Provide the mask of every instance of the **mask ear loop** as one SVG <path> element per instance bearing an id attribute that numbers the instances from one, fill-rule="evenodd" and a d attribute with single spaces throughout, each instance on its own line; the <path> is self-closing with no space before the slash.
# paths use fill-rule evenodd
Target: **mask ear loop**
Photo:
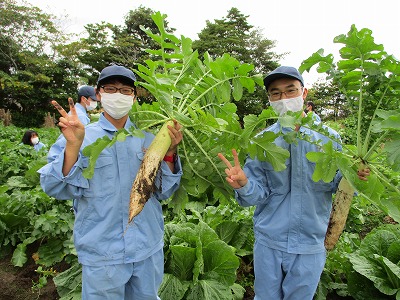
<path id="1" fill-rule="evenodd" d="M 86 106 L 90 106 L 90 102 L 88 98 L 87 97 L 83 97 L 85 98 L 85 102 Z"/>
<path id="2" fill-rule="evenodd" d="M 85 97 L 86 109 L 89 107 L 91 107 L 91 102 L 88 97 Z"/>

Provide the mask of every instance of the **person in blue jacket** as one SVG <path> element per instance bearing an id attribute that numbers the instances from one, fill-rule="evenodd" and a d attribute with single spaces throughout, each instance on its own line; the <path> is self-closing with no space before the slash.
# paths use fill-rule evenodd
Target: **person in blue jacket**
<path id="1" fill-rule="evenodd" d="M 83 85 L 85 86 L 81 86 L 78 90 L 78 100 L 76 104 L 75 102 L 75 109 L 77 113 L 79 119 L 84 126 L 90 123 L 90 118 L 87 112 L 96 109 L 98 105 L 98 100 L 96 94 L 96 90 L 93 86 Z M 71 114 L 71 112 L 68 113 Z"/>
<path id="2" fill-rule="evenodd" d="M 145 205 L 142 211 L 134 218 L 133 223 L 128 223 L 130 191 L 145 152 L 154 138 L 151 133 L 143 131 L 144 137 L 127 136 L 125 141 L 117 142 L 101 152 L 96 162 L 94 174 L 90 180 L 83 177 L 82 170 L 88 166 L 88 158 L 82 154 L 82 149 L 105 136 L 112 138 L 118 129 L 136 127 L 128 117 L 128 113 L 135 99 L 135 76 L 132 71 L 122 66 L 112 65 L 103 69 L 99 76 L 97 86 L 98 97 L 104 109 L 98 121 L 85 126 L 80 122 L 72 98 L 68 99 L 71 112 L 70 116 L 55 100 L 53 104 L 61 114 L 59 125 L 63 133 L 51 148 L 48 157 L 49 163 L 39 170 L 41 185 L 46 193 L 58 199 L 73 199 L 75 216 L 74 231 L 74 241 L 79 261 L 82 265 L 82 299 L 142 300 L 147 299 L 159 299 L 157 293 L 163 277 L 163 236 L 164 228 L 162 210 L 159 200 L 169 198 L 179 187 L 182 171 L 180 160 L 176 154 L 178 144 L 182 141 L 181 125 L 174 120 L 174 126 L 168 126 L 171 143 L 166 156 L 161 163 L 159 179 L 156 183 L 156 190 Z"/>
<path id="3" fill-rule="evenodd" d="M 256 206 L 253 219 L 254 223 L 255 245 L 254 244 L 255 300 L 275 299 L 308 300 L 313 299 L 326 259 L 324 240 L 329 220 L 332 202 L 332 195 L 336 190 L 341 176 L 339 171 L 332 182 L 312 181 L 315 164 L 307 160 L 306 153 L 320 151 L 320 146 L 299 138 L 296 143 L 288 144 L 281 136 L 274 141 L 279 146 L 290 151 L 290 157 L 286 162 L 286 169 L 279 172 L 275 171 L 270 163 L 248 157 L 242 170 L 236 150 L 232 150 L 234 162 L 232 165 L 220 152 L 219 157 L 226 165 L 227 182 L 234 188 L 236 199 L 241 206 Z M 279 116 L 289 111 L 301 111 L 307 94 L 303 79 L 298 70 L 292 67 L 280 66 L 264 78 L 264 84 L 272 107 Z M 307 136 L 313 141 L 322 144 L 326 143 L 331 139 L 305 127 L 285 128 L 278 122 L 263 130 L 260 134 L 267 131 L 277 132 L 281 130 L 285 133 L 295 130 Z M 358 174 L 360 179 L 366 180 L 370 170 L 364 170 Z M 339 139 L 338 133 L 326 126 L 330 134 Z M 334 147 L 340 151 L 341 145 L 333 140 Z"/>
<path id="4" fill-rule="evenodd" d="M 29 145 L 33 147 L 35 151 L 38 151 L 42 149 L 42 148 L 45 149 L 45 145 L 41 142 L 40 142 L 38 133 L 36 131 L 32 130 L 26 130 L 22 138 L 22 143 L 26 145 Z"/>
<path id="5" fill-rule="evenodd" d="M 310 111 L 312 113 L 312 117 L 315 121 L 315 122 L 319 123 L 321 122 L 321 118 L 320 117 L 315 111 L 315 104 L 311 101 L 307 101 L 305 110 L 304 111 L 307 115 Z"/>

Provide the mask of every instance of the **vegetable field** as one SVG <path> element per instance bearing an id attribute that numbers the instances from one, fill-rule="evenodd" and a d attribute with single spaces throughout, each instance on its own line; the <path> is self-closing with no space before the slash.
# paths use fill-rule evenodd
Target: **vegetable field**
<path id="1" fill-rule="evenodd" d="M 276 170 L 283 170 L 288 154 L 271 142 L 281 133 L 256 137 L 258 131 L 278 118 L 271 109 L 266 109 L 255 115 L 250 114 L 239 120 L 236 103 L 242 99 L 244 91 L 252 93 L 256 86 L 262 85 L 262 77 L 254 72 L 252 65 L 244 64 L 227 54 L 214 59 L 206 54 L 202 57 L 192 50 L 190 39 L 176 37 L 165 31 L 162 15 L 158 13 L 152 16 L 160 32 L 156 33 L 143 29 L 161 49 L 149 51 L 153 58 L 137 68 L 136 73 L 141 79 L 139 84 L 156 98 L 152 103 L 136 103 L 129 114 L 139 128 L 156 132 L 167 120 L 176 119 L 184 126 L 184 140 L 179 150 L 184 172 L 180 189 L 169 199 L 163 202 L 165 225 L 165 274 L 159 293 L 162 300 L 179 299 L 232 300 L 253 299 L 253 276 L 252 253 L 253 243 L 252 216 L 254 208 L 239 207 L 233 197 L 233 192 L 225 182 L 224 167 L 217 157 L 218 152 L 228 153 L 231 148 L 238 149 L 242 163 L 246 154 L 270 161 Z M 335 42 L 342 44 L 341 57 L 337 62 L 332 55 L 324 56 L 322 49 L 303 62 L 300 69 L 306 71 L 315 66 L 332 81 L 345 99 L 348 110 L 355 112 L 347 118 L 326 122 L 341 133 L 343 141 L 355 141 L 354 144 L 341 141 L 344 151 L 338 154 L 329 143 L 319 153 L 308 153 L 307 158 L 316 165 L 313 179 L 329 182 L 338 169 L 356 192 L 348 208 L 347 221 L 332 249 L 328 252 L 326 265 L 322 275 L 315 299 L 400 299 L 400 152 L 400 64 L 394 57 L 385 53 L 382 45 L 376 45 L 368 29 L 357 30 L 353 25 L 349 32 L 335 38 Z M 0 125 L 0 242 L 1 246 L 0 283 L 8 285 L 0 299 L 16 299 L 26 291 L 11 290 L 10 279 L 30 278 L 31 299 L 80 299 L 80 270 L 72 240 L 73 216 L 71 200 L 59 201 L 46 195 L 40 188 L 37 170 L 46 163 L 46 151 L 37 152 L 19 143 L 25 128 Z M 112 140 L 102 140 L 85 149 L 84 154 L 95 159 L 102 149 L 137 133 L 120 130 Z M 290 113 L 280 119 L 288 127 L 298 123 L 324 133 L 323 127 L 314 125 L 310 117 L 300 118 L 300 114 Z M 37 128 L 41 141 L 50 147 L 61 132 L 56 128 Z M 361 163 L 370 168 L 373 174 L 367 184 L 356 181 L 356 172 Z M 285 136 L 286 141 L 294 142 L 303 137 L 293 134 Z M 90 165 L 87 170 L 89 175 L 94 165 Z M 29 278 L 24 275 L 24 269 L 29 271 Z M 349 122 L 352 117 L 357 121 Z"/>

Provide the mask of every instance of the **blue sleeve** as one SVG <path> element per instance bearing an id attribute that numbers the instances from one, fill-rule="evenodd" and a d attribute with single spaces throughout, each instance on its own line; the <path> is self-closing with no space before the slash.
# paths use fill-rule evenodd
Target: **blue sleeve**
<path id="1" fill-rule="evenodd" d="M 155 182 L 159 189 L 156 195 L 157 199 L 162 200 L 167 199 L 172 196 L 172 195 L 179 187 L 181 178 L 183 173 L 180 159 L 179 157 L 175 164 L 175 173 L 172 172 L 166 162 L 162 161 L 160 168 L 161 168 L 161 182 Z"/>
<path id="2" fill-rule="evenodd" d="M 270 193 L 270 190 L 266 176 L 266 173 L 263 167 L 263 163 L 254 158 L 254 160 L 248 157 L 244 166 L 243 169 L 246 174 L 248 178 L 248 183 L 241 188 L 235 190 L 235 195 L 236 199 L 240 205 L 245 207 L 250 206 L 257 205 L 264 202 L 267 198 Z"/>
<path id="3" fill-rule="evenodd" d="M 39 144 L 34 145 L 34 149 L 37 151 L 39 151 L 43 148 L 45 151 L 46 147 L 42 142 L 37 143 Z"/>
<path id="4" fill-rule="evenodd" d="M 313 113 L 313 116 L 316 122 L 319 123 L 321 122 L 321 119 L 319 115 L 315 113 Z"/>
<path id="5" fill-rule="evenodd" d="M 89 184 L 87 179 L 83 177 L 82 172 L 83 168 L 87 165 L 87 159 L 84 159 L 81 153 L 79 155 L 77 161 L 67 176 L 63 175 L 62 171 L 64 159 L 65 147 L 65 140 L 62 136 L 57 141 L 50 149 L 48 155 L 48 164 L 37 171 L 40 173 L 40 180 L 41 186 L 45 193 L 57 199 L 64 200 L 73 199 L 77 199 L 81 197 L 83 188 L 88 188 Z"/>
<path id="6" fill-rule="evenodd" d="M 343 178 L 342 174 L 339 169 L 334 178 L 332 183 L 333 185 L 333 192 L 336 193 L 337 189 L 341 179 Z M 341 143 L 341 138 L 339 134 L 335 131 L 332 130 L 333 133 L 335 137 L 339 142 L 334 142 L 334 146 L 336 150 L 342 152 L 343 150 Z"/>

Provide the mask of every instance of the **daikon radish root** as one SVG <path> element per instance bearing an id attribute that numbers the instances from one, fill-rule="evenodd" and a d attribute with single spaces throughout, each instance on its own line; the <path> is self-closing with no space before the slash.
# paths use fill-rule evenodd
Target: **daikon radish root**
<path id="1" fill-rule="evenodd" d="M 171 144 L 171 140 L 167 125 L 174 126 L 173 121 L 167 121 L 162 127 L 146 151 L 142 162 L 132 186 L 130 194 L 129 217 L 129 223 L 132 222 L 133 218 L 140 213 L 156 188 L 155 181 L 161 162 L 166 154 Z"/>
<path id="2" fill-rule="evenodd" d="M 324 243 L 327 250 L 332 250 L 336 244 L 345 226 L 353 197 L 355 191 L 348 181 L 343 177 L 340 182 L 337 190 L 335 198 L 333 202 L 332 209 Z"/>

